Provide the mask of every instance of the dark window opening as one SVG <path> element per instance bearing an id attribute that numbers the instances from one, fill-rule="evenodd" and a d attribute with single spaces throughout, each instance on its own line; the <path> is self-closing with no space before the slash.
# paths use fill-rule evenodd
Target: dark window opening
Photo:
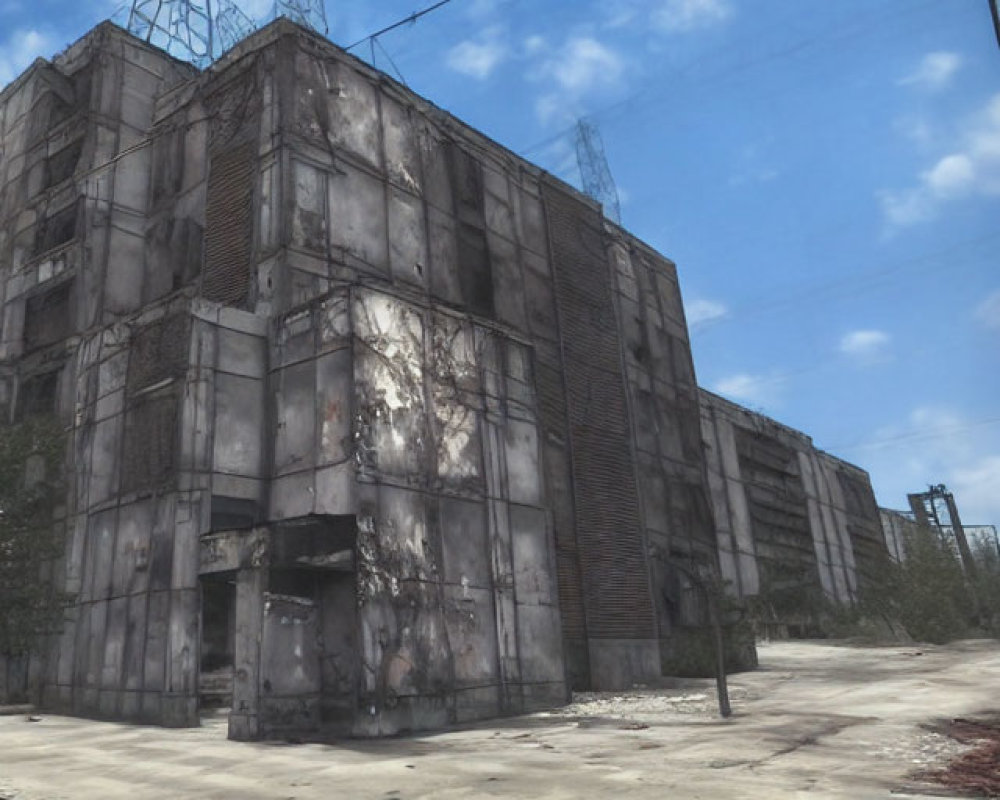
<path id="1" fill-rule="evenodd" d="M 36 229 L 35 244 L 35 256 L 39 255 L 48 251 L 62 246 L 74 239 L 76 235 L 77 217 L 77 205 L 73 205 L 47 217 L 41 221 Z"/>
<path id="2" fill-rule="evenodd" d="M 272 524 L 271 555 L 272 566 L 280 567 L 340 571 L 353 569 L 353 557 L 357 536 L 356 516 L 351 515 L 316 515 Z"/>
<path id="3" fill-rule="evenodd" d="M 317 573 L 305 569 L 283 568 L 273 568 L 270 572 L 268 582 L 268 590 L 270 594 L 315 601 L 317 594 Z"/>
<path id="4" fill-rule="evenodd" d="M 46 187 L 51 187 L 59 184 L 73 176 L 81 155 L 84 141 L 81 137 L 47 159 Z"/>
<path id="5" fill-rule="evenodd" d="M 31 416 L 55 414 L 57 410 L 58 384 L 59 371 L 51 371 L 28 377 L 22 381 L 18 395 L 17 415 L 18 419 L 25 419 Z"/>
<path id="6" fill-rule="evenodd" d="M 178 193 L 182 187 L 184 160 L 183 156 L 184 146 L 184 137 L 178 132 L 160 134 L 156 139 L 153 148 L 152 203 L 153 208 L 158 208 Z"/>
<path id="7" fill-rule="evenodd" d="M 25 350 L 30 350 L 62 340 L 68 337 L 73 332 L 72 315 L 72 281 L 66 281 L 46 291 L 29 297 L 26 303 L 23 339 Z"/>
<path id="8" fill-rule="evenodd" d="M 262 520 L 259 504 L 253 500 L 215 495 L 211 498 L 211 531 L 238 530 L 252 527 Z"/>
<path id="9" fill-rule="evenodd" d="M 462 222 L 458 231 L 458 274 L 461 293 L 463 301 L 469 310 L 476 314 L 492 318 L 494 314 L 493 279 L 486 236 L 482 228 Z"/>

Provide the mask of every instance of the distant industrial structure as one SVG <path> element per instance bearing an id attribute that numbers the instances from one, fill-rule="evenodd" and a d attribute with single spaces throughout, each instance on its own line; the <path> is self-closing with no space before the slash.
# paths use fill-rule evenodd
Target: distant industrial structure
<path id="1" fill-rule="evenodd" d="M 240 40 L 205 70 L 107 22 L 49 62 L 39 60 L 0 93 L 0 409 L 8 426 L 35 414 L 56 415 L 68 433 L 67 493 L 53 520 L 66 542 L 53 579 L 70 597 L 63 628 L 30 659 L 7 660 L 0 696 L 28 689 L 46 707 L 71 713 L 171 725 L 197 725 L 201 704 L 213 694 L 231 706 L 230 736 L 251 739 L 322 731 L 379 736 L 559 704 L 575 689 L 624 689 L 672 674 L 706 674 L 713 662 L 702 583 L 722 580 L 739 599 L 766 595 L 789 631 L 808 624 L 802 600 L 823 597 L 849 605 L 888 557 L 902 558 L 900 539 L 883 525 L 866 472 L 815 449 L 807 436 L 697 388 L 675 266 L 604 216 L 594 201 L 473 130 L 305 27 L 282 18 Z M 730 649 L 730 668 L 754 666 L 753 647 Z"/>

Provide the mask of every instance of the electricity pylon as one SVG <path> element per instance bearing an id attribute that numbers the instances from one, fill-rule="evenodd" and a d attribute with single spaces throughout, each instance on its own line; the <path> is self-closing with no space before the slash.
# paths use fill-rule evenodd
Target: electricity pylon
<path id="1" fill-rule="evenodd" d="M 605 216 L 613 220 L 617 225 L 621 223 L 620 201 L 616 185 L 610 171 L 600 133 L 595 125 L 583 119 L 578 119 L 576 131 L 576 152 L 578 165 L 580 170 L 584 193 L 599 203 L 603 208 Z"/>
<path id="2" fill-rule="evenodd" d="M 189 61 L 203 68 L 254 30 L 254 22 L 231 0 L 197 0 L 133 0 L 127 27 L 132 34 L 168 52 L 175 57 Z"/>
<path id="3" fill-rule="evenodd" d="M 276 0 L 273 16 L 285 16 L 297 23 L 313 30 L 325 36 L 328 32 L 328 27 L 325 8 L 325 3 L 320 0 Z"/>

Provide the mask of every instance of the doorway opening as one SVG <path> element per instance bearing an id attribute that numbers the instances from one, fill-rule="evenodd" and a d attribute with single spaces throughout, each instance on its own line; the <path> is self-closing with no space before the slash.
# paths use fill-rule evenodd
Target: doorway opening
<path id="1" fill-rule="evenodd" d="M 231 707 L 232 697 L 235 633 L 236 582 L 235 573 L 217 573 L 201 576 L 201 636 L 199 686 L 200 706 L 202 710 L 227 708 Z"/>

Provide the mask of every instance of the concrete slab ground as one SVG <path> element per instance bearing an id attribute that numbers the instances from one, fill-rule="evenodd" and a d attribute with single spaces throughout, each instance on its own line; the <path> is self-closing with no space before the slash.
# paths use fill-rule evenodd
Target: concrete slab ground
<path id="1" fill-rule="evenodd" d="M 918 796 L 919 791 L 948 797 L 946 790 L 916 784 L 909 775 L 962 753 L 966 747 L 918 726 L 933 720 L 1000 710 L 1000 642 L 965 641 L 942 647 L 922 646 L 865 647 L 831 643 L 786 642 L 761 645 L 759 671 L 731 677 L 734 716 L 726 722 L 716 717 L 711 681 L 685 681 L 670 689 L 580 695 L 566 708 L 440 733 L 377 741 L 346 740 L 330 744 L 245 744 L 226 741 L 224 717 L 209 718 L 201 728 L 173 730 L 96 722 L 45 715 L 36 723 L 21 717 L 0 717 L 0 799 L 5 800 L 93 800 L 185 798 L 308 800 L 333 797 L 402 800 L 484 797 L 577 798 L 581 797 L 650 798 L 870 798 Z"/>

